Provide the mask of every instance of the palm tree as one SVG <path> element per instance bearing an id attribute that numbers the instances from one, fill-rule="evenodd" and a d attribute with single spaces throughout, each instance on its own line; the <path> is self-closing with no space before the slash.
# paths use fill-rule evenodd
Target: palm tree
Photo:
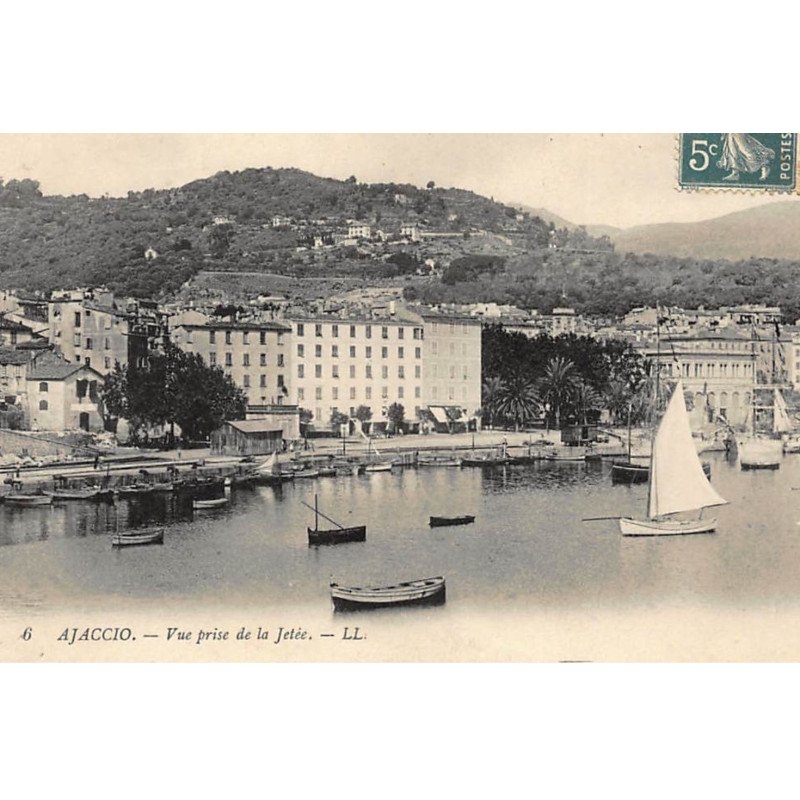
<path id="1" fill-rule="evenodd" d="M 495 417 L 498 412 L 498 405 L 502 396 L 504 388 L 504 381 L 498 376 L 489 376 L 484 382 L 482 386 L 482 407 L 489 418 L 489 427 L 493 427 Z"/>
<path id="2" fill-rule="evenodd" d="M 590 384 L 580 377 L 575 384 L 575 394 L 574 398 L 576 407 L 580 412 L 583 426 L 588 424 L 587 415 L 589 411 L 601 411 L 604 406 L 604 400 L 600 393 Z"/>
<path id="3" fill-rule="evenodd" d="M 497 406 L 497 412 L 514 422 L 515 430 L 519 432 L 520 426 L 537 415 L 541 405 L 534 381 L 525 375 L 516 375 L 506 381 L 501 389 Z"/>
<path id="4" fill-rule="evenodd" d="M 562 357 L 552 357 L 548 363 L 544 375 L 539 381 L 538 387 L 541 400 L 550 407 L 550 411 L 554 412 L 556 425 L 560 429 L 562 413 L 572 402 L 575 396 L 577 376 L 572 362 Z"/>

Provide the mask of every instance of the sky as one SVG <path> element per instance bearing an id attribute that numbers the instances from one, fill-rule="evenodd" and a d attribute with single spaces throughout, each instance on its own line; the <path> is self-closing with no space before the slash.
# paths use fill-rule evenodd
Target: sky
<path id="1" fill-rule="evenodd" d="M 191 134 L 0 134 L 0 174 L 4 179 L 29 177 L 40 181 L 44 194 L 77 194 L 123 196 L 130 190 L 175 187 L 222 170 L 237 170 L 249 167 L 297 167 L 326 177 L 345 178 L 353 174 L 362 182 L 406 182 L 422 186 L 432 179 L 439 186 L 464 188 L 506 202 L 547 209 L 577 224 L 603 224 L 622 227 L 659 222 L 698 221 L 784 198 L 724 192 L 679 192 L 676 187 L 676 135 L 668 134 Z"/>

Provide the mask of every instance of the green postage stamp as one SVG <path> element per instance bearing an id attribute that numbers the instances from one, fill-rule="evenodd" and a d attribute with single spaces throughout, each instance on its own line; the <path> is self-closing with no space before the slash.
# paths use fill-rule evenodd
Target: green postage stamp
<path id="1" fill-rule="evenodd" d="M 794 192 L 797 187 L 797 135 L 793 133 L 685 133 L 680 135 L 679 156 L 679 185 L 681 189 L 732 189 L 774 192 Z"/>

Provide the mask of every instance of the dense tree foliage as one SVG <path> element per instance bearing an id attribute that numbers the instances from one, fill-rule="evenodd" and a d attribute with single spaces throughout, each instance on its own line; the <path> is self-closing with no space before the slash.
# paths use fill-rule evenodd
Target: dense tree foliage
<path id="1" fill-rule="evenodd" d="M 555 426 L 569 420 L 584 422 L 606 408 L 614 420 L 626 417 L 629 406 L 635 405 L 634 417 L 639 418 L 647 412 L 646 404 L 640 400 L 648 392 L 648 365 L 628 344 L 615 341 L 602 342 L 592 338 L 564 335 L 555 338 L 545 335 L 530 339 L 519 333 L 510 333 L 498 325 L 484 327 L 482 338 L 482 364 L 483 374 L 482 409 L 484 421 L 490 425 L 500 421 L 517 426 L 544 416 Z"/>
<path id="2" fill-rule="evenodd" d="M 122 368 L 118 362 L 106 379 L 102 394 L 107 415 L 128 420 L 131 438 L 135 442 L 146 439 L 150 429 L 178 425 L 185 440 L 204 440 L 227 419 L 244 419 L 246 404 L 245 395 L 224 372 L 220 367 L 207 365 L 200 355 L 186 353 L 172 345 L 168 345 L 163 353 L 153 353 L 143 366 L 128 365 Z"/>

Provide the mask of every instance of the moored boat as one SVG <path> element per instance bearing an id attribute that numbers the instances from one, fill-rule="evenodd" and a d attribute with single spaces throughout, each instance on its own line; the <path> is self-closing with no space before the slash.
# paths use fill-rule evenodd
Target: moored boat
<path id="1" fill-rule="evenodd" d="M 387 472 L 391 471 L 392 467 L 392 462 L 371 462 L 366 464 L 364 468 L 364 472 L 368 473 Z"/>
<path id="2" fill-rule="evenodd" d="M 111 489 L 102 489 L 95 487 L 89 487 L 80 489 L 55 489 L 52 494 L 54 502 L 73 501 L 96 502 L 107 502 L 113 500 L 115 492 Z"/>
<path id="3" fill-rule="evenodd" d="M 464 516 L 450 517 L 430 516 L 429 521 L 429 527 L 439 527 L 472 524 L 475 520 L 475 515 L 462 515 Z"/>
<path id="4" fill-rule="evenodd" d="M 31 507 L 52 505 L 53 500 L 52 494 L 38 493 L 31 494 L 19 492 L 6 495 L 5 500 L 6 504 L 19 507 Z"/>
<path id="5" fill-rule="evenodd" d="M 683 512 L 698 511 L 727 503 L 710 484 L 700 462 L 692 436 L 684 396 L 683 382 L 679 380 L 670 399 L 653 441 L 649 470 L 647 515 L 646 519 L 619 518 L 620 533 L 626 536 L 654 536 L 710 533 L 716 529 L 716 519 L 682 519 L 672 516 Z"/>
<path id="6" fill-rule="evenodd" d="M 229 501 L 227 497 L 217 497 L 219 498 L 205 499 L 194 499 L 192 504 L 194 509 L 198 510 L 219 508 L 226 505 Z"/>
<path id="7" fill-rule="evenodd" d="M 151 484 L 137 483 L 119 487 L 116 494 L 122 499 L 132 499 L 147 496 L 153 494 L 153 489 Z"/>
<path id="8" fill-rule="evenodd" d="M 116 547 L 137 546 L 153 544 L 163 544 L 164 538 L 164 528 L 157 528 L 137 531 L 135 530 L 115 533 L 112 538 L 112 547 Z"/>
<path id="9" fill-rule="evenodd" d="M 649 463 L 638 463 L 630 461 L 614 461 L 611 467 L 611 476 L 613 484 L 631 484 L 646 483 L 649 479 L 650 468 Z M 703 471 L 707 478 L 711 478 L 711 464 L 703 461 L 702 466 Z"/>
<path id="10" fill-rule="evenodd" d="M 417 459 L 418 466 L 425 467 L 461 467 L 461 459 L 454 457 L 423 456 Z"/>
<path id="11" fill-rule="evenodd" d="M 330 583 L 331 597 L 335 611 L 352 611 L 391 607 L 415 605 L 439 605 L 444 603 L 446 598 L 445 578 L 441 576 L 414 580 L 387 586 L 364 587 L 356 586 L 341 586 L 334 582 Z"/>
<path id="12" fill-rule="evenodd" d="M 334 544 L 352 542 L 362 542 L 366 540 L 366 526 L 354 526 L 346 527 L 320 512 L 318 505 L 318 498 L 315 494 L 315 503 L 313 507 L 302 501 L 303 505 L 315 511 L 315 528 L 307 528 L 308 544 L 313 545 Z M 319 529 L 319 516 L 336 526 L 335 528 L 325 529 Z"/>

